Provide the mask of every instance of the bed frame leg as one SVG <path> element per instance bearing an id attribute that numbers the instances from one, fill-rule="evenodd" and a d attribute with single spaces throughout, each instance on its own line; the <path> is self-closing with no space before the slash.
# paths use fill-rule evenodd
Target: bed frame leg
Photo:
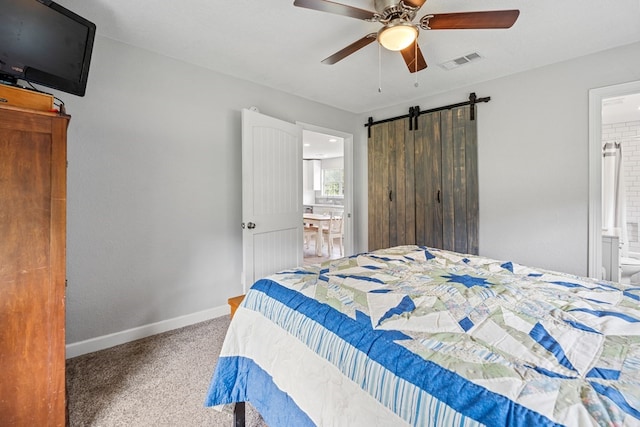
<path id="1" fill-rule="evenodd" d="M 245 402 L 237 402 L 235 405 L 234 409 L 233 418 L 234 419 L 233 424 L 234 427 L 245 427 Z"/>

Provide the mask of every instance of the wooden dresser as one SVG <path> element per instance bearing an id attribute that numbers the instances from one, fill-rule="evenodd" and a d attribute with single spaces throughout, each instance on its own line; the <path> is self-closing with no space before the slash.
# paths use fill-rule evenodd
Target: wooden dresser
<path id="1" fill-rule="evenodd" d="M 66 222 L 66 139 L 69 117 L 49 112 L 41 112 L 0 105 L 0 426 L 65 426 L 65 266 Z"/>

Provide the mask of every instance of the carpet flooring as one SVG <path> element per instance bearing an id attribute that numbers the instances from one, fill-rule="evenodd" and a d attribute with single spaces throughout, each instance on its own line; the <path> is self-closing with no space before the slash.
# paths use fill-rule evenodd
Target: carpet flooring
<path id="1" fill-rule="evenodd" d="M 135 427 L 156 426 L 179 427 L 203 426 L 216 427 L 231 427 L 233 422 L 232 414 L 203 406 L 209 383 L 229 324 L 229 315 L 197 324 L 67 360 L 66 364 L 69 422 L 70 427 L 102 426 L 107 427 L 131 426 Z M 247 427 L 267 427 L 256 411 L 247 404 Z"/>

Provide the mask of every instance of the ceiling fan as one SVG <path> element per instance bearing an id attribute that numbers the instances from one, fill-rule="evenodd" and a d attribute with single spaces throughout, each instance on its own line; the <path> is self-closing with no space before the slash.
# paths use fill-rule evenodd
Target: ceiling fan
<path id="1" fill-rule="evenodd" d="M 519 10 L 509 10 L 432 14 L 424 15 L 417 24 L 412 22 L 418 11 L 427 0 L 374 0 L 374 12 L 326 0 L 294 0 L 294 6 L 332 13 L 371 22 L 380 22 L 384 26 L 376 33 L 370 33 L 341 50 L 323 60 L 324 64 L 334 64 L 361 49 L 376 40 L 386 49 L 394 51 L 400 51 L 410 72 L 414 73 L 428 67 L 418 44 L 417 39 L 420 29 L 427 30 L 454 29 L 499 29 L 510 28 L 515 22 L 519 15 Z"/>

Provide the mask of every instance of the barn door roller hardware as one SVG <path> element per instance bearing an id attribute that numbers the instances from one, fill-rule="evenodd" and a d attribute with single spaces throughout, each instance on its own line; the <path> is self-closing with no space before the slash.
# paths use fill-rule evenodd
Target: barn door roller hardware
<path id="1" fill-rule="evenodd" d="M 421 114 L 425 114 L 470 105 L 470 120 L 475 120 L 475 104 L 483 102 L 489 102 L 491 98 L 489 97 L 477 98 L 476 93 L 470 93 L 468 101 L 444 106 L 422 111 L 421 111 L 419 106 L 414 106 L 409 108 L 409 114 L 404 115 L 378 121 L 373 121 L 373 117 L 369 117 L 367 122 L 363 125 L 368 128 L 368 137 L 371 138 L 371 127 L 374 125 L 388 122 L 406 118 L 410 118 L 409 125 L 409 130 L 418 130 L 418 118 Z"/>

